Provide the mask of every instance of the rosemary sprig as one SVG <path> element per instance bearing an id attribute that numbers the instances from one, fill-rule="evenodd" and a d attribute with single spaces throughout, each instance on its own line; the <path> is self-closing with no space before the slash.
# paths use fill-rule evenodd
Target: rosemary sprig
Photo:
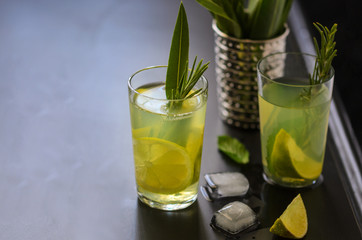
<path id="1" fill-rule="evenodd" d="M 334 24 L 330 30 L 326 27 L 318 23 L 313 23 L 313 24 L 321 35 L 321 42 L 320 47 L 315 37 L 313 37 L 313 40 L 316 52 L 316 60 L 314 66 L 313 73 L 309 75 L 310 85 L 314 85 L 319 84 L 325 82 L 329 78 L 332 65 L 333 58 L 337 55 L 337 51 L 335 48 L 336 43 L 334 39 L 337 29 L 337 24 Z M 308 87 L 303 89 L 303 91 L 300 95 L 302 101 L 310 101 L 312 96 L 312 88 L 315 96 L 321 88 L 316 88 Z"/>
<path id="2" fill-rule="evenodd" d="M 170 51 L 166 76 L 166 96 L 168 100 L 183 99 L 190 98 L 202 90 L 200 89 L 196 91 L 192 92 L 191 91 L 202 75 L 208 67 L 209 62 L 204 65 L 202 60 L 196 65 L 197 57 L 195 57 L 192 68 L 189 73 L 188 63 L 189 41 L 189 35 L 187 17 L 184 7 L 181 1 L 178 14 L 172 39 Z"/>
<path id="3" fill-rule="evenodd" d="M 337 24 L 334 24 L 330 30 L 326 27 L 318 23 L 313 23 L 313 24 L 321 35 L 321 45 L 319 46 L 317 41 L 315 37 L 313 39 L 316 52 L 317 56 L 313 72 L 310 76 L 310 85 L 319 84 L 325 82 L 329 76 L 333 58 L 337 55 L 337 51 L 335 48 L 336 43 L 334 40 L 335 35 L 337 31 Z"/>

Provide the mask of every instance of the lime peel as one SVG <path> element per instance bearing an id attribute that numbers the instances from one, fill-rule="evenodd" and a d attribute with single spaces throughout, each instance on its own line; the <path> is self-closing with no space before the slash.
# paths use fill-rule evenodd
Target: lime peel
<path id="1" fill-rule="evenodd" d="M 309 179 L 313 180 L 318 178 L 321 173 L 322 169 L 322 163 L 316 161 L 311 158 L 304 153 L 302 149 L 298 146 L 296 142 L 290 134 L 282 128 L 279 131 L 276 136 L 271 156 L 271 163 L 273 171 L 279 176 L 283 177 L 287 177 Z"/>

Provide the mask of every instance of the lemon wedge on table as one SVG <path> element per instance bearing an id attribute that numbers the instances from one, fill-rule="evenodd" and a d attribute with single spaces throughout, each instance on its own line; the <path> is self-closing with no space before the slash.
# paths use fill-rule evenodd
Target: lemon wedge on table
<path id="1" fill-rule="evenodd" d="M 144 137 L 142 138 L 134 139 L 134 153 L 137 184 L 144 189 L 151 192 L 166 194 L 176 193 L 186 188 L 191 183 L 193 176 L 193 162 L 190 158 L 185 148 L 184 148 L 179 145 L 172 142 L 157 138 L 149 137 Z"/>
<path id="2" fill-rule="evenodd" d="M 273 225 L 270 229 L 270 232 L 279 236 L 287 238 L 298 239 L 302 238 L 307 234 L 308 224 L 306 210 L 302 199 L 300 194 L 298 194 L 287 207 L 280 217 L 275 221 Z"/>
<path id="3" fill-rule="evenodd" d="M 301 148 L 297 144 L 290 134 L 286 131 L 284 129 L 280 129 L 276 135 L 270 159 L 271 168 L 278 176 L 285 177 L 299 178 L 300 177 L 306 179 L 314 179 L 318 178 L 321 173 L 322 169 L 322 163 L 314 160 L 305 154 Z"/>

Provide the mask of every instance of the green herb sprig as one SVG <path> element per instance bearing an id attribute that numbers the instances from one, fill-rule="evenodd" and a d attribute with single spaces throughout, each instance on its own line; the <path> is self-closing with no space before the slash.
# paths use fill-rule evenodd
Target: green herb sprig
<path id="1" fill-rule="evenodd" d="M 200 92 L 202 88 L 192 92 L 191 91 L 197 82 L 208 67 L 209 61 L 204 65 L 202 60 L 196 65 L 197 57 L 195 57 L 192 68 L 189 72 L 188 64 L 189 42 L 189 33 L 187 17 L 186 12 L 184 8 L 182 1 L 179 8 L 178 16 L 176 22 L 171 44 L 167 70 L 166 77 L 166 96 L 168 100 L 182 99 L 189 98 Z"/>
<path id="2" fill-rule="evenodd" d="M 313 39 L 316 52 L 317 56 L 313 72 L 310 76 L 310 85 L 319 84 L 325 82 L 329 77 L 333 59 L 337 55 L 337 51 L 335 48 L 336 42 L 334 41 L 335 35 L 337 31 L 337 24 L 334 24 L 330 30 L 326 27 L 318 23 L 313 23 L 313 24 L 321 35 L 321 45 L 319 46 L 317 41 L 315 37 Z"/>
<path id="3" fill-rule="evenodd" d="M 330 30 L 326 27 L 318 23 L 312 23 L 316 28 L 320 34 L 321 38 L 321 42 L 320 47 L 316 39 L 317 38 L 313 37 L 314 46 L 316 51 L 316 60 L 314 64 L 313 72 L 309 76 L 310 85 L 314 85 L 319 84 L 324 82 L 330 78 L 330 73 L 332 65 L 332 61 L 337 54 L 337 50 L 335 49 L 336 43 L 334 40 L 337 29 L 337 24 L 334 24 Z M 320 92 L 321 88 L 316 88 L 308 87 L 303 89 L 303 91 L 300 95 L 301 99 L 306 102 L 310 101 L 312 96 L 317 96 Z M 312 94 L 312 89 L 314 93 Z"/>

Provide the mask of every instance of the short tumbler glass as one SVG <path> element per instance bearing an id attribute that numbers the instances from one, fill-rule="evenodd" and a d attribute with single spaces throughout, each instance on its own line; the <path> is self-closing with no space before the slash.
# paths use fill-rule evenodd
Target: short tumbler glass
<path id="1" fill-rule="evenodd" d="M 259 106 L 262 159 L 265 180 L 270 183 L 286 187 L 297 188 L 311 186 L 322 181 L 322 172 L 324 159 L 329 113 L 334 77 L 334 71 L 332 67 L 327 74 L 326 81 L 318 84 L 312 84 L 310 80 L 316 61 L 316 56 L 303 53 L 276 53 L 262 58 L 257 65 Z"/>
<path id="2" fill-rule="evenodd" d="M 138 196 L 141 201 L 151 207 L 164 210 L 176 210 L 186 208 L 194 202 L 197 197 L 202 151 L 208 88 L 208 83 L 205 77 L 200 78 L 191 92 L 200 91 L 191 97 L 179 100 L 167 100 L 165 92 L 165 83 L 167 66 L 156 66 L 140 70 L 131 76 L 128 83 L 128 87 L 132 132 L 135 174 Z"/>

